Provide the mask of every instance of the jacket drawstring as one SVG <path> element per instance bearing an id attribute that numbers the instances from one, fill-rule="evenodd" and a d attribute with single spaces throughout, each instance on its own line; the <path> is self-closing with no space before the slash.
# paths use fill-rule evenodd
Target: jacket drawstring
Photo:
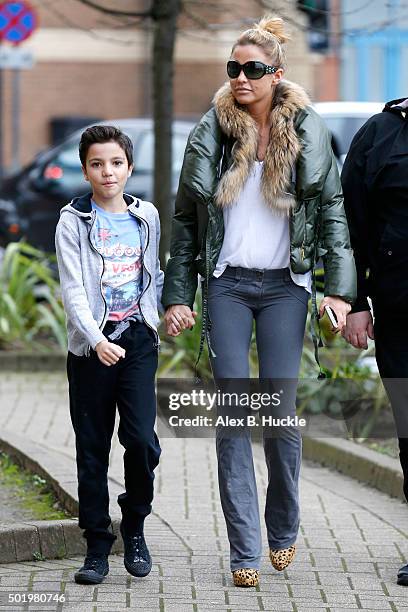
<path id="1" fill-rule="evenodd" d="M 311 333 L 312 339 L 314 346 L 314 354 L 317 365 L 319 369 L 318 379 L 326 379 L 326 374 L 322 368 L 319 358 L 319 348 L 325 347 L 324 346 L 321 335 L 320 320 L 317 304 L 316 291 L 316 287 L 315 264 L 313 264 L 312 273 L 312 301 L 311 324 Z"/>
<path id="2" fill-rule="evenodd" d="M 319 348 L 325 347 L 321 336 L 320 318 L 317 306 L 316 285 L 316 274 L 315 274 L 318 250 L 320 227 L 320 218 L 317 224 L 315 235 L 315 243 L 312 270 L 312 296 L 311 329 L 311 335 L 314 347 L 314 352 L 315 360 L 319 369 L 318 379 L 324 379 L 327 377 L 320 363 L 319 356 Z"/>
<path id="3" fill-rule="evenodd" d="M 194 370 L 195 376 L 195 383 L 199 385 L 201 380 L 198 371 L 198 365 L 204 349 L 204 343 L 206 340 L 210 357 L 213 358 L 217 356 L 212 348 L 210 337 L 211 323 L 208 310 L 208 296 L 209 274 L 209 247 L 208 234 L 209 228 L 207 228 L 206 244 L 205 251 L 205 278 L 202 284 L 202 317 L 200 341 L 198 356 L 196 361 Z"/>

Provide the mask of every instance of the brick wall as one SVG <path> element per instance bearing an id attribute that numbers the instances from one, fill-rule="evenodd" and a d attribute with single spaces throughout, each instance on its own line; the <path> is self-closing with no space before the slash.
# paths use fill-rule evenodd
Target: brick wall
<path id="1" fill-rule="evenodd" d="M 61 68 L 52 63 L 41 63 L 32 71 L 23 71 L 21 85 L 21 150 L 23 162 L 27 162 L 39 151 L 50 144 L 50 118 L 76 115 L 110 119 L 143 115 L 143 97 L 141 93 L 144 86 L 144 66 L 139 64 L 108 64 L 66 63 Z M 8 72 L 5 79 L 6 91 L 5 115 L 11 117 L 11 76 Z M 11 127 L 8 123 L 9 129 L 5 130 L 5 151 L 7 159 L 11 158 Z"/>

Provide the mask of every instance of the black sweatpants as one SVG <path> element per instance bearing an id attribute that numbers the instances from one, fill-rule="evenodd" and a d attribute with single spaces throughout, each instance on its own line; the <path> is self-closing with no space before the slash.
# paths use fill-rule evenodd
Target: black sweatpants
<path id="1" fill-rule="evenodd" d="M 400 458 L 404 479 L 404 495 L 408 502 L 408 314 L 401 315 L 392 311 L 377 310 L 374 307 L 375 321 L 374 329 L 376 350 L 376 358 L 379 371 L 392 407 L 399 443 Z"/>
<path id="2" fill-rule="evenodd" d="M 154 430 L 156 414 L 156 403 L 154 383 L 158 357 L 154 334 L 144 323 L 132 322 L 130 326 L 115 343 L 126 349 L 126 356 L 115 365 L 107 366 L 102 364 L 94 351 L 87 357 L 80 357 L 68 352 L 67 368 L 69 388 L 71 418 L 76 437 L 76 448 L 79 506 L 79 526 L 84 530 L 89 552 L 109 553 L 115 537 L 112 533 L 109 511 L 109 498 L 107 478 L 109 456 L 117 406 L 120 418 L 118 434 L 121 445 L 125 448 L 124 459 L 125 492 L 117 498 L 122 512 L 122 524 L 128 532 L 136 531 L 145 517 L 150 513 L 153 494 L 154 469 L 159 464 L 160 446 Z M 113 327 L 109 321 L 103 330 L 106 336 L 112 331 Z"/>

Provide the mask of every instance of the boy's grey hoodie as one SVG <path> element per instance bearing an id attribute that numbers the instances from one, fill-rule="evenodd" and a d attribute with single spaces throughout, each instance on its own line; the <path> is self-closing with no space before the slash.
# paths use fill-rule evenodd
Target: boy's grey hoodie
<path id="1" fill-rule="evenodd" d="M 91 205 L 91 193 L 73 200 L 61 210 L 55 238 L 56 249 L 63 302 L 67 318 L 68 350 L 78 356 L 89 355 L 90 348 L 94 349 L 99 342 L 106 339 L 102 332 L 108 317 L 107 305 L 102 292 L 102 277 L 104 269 L 103 257 L 95 247 L 94 231 L 96 214 Z M 147 325 L 152 328 L 159 344 L 157 329 L 159 323 L 158 308 L 163 309 L 160 302 L 163 283 L 163 277 L 158 256 L 160 235 L 160 224 L 158 212 L 152 203 L 136 199 L 131 195 L 123 194 L 130 213 L 140 220 L 142 230 L 143 288 L 140 300 L 140 310 Z"/>

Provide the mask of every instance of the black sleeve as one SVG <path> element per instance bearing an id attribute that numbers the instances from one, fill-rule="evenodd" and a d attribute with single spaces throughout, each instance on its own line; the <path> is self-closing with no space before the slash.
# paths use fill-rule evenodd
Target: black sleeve
<path id="1" fill-rule="evenodd" d="M 367 299 L 369 292 L 367 277 L 369 266 L 369 210 L 366 182 L 366 170 L 367 158 L 375 136 L 376 128 L 376 122 L 371 118 L 357 133 L 354 138 L 344 164 L 341 176 L 344 198 L 344 202 L 350 235 L 351 245 L 354 251 L 357 275 L 357 298 L 351 312 L 358 312 L 370 309 Z"/>

